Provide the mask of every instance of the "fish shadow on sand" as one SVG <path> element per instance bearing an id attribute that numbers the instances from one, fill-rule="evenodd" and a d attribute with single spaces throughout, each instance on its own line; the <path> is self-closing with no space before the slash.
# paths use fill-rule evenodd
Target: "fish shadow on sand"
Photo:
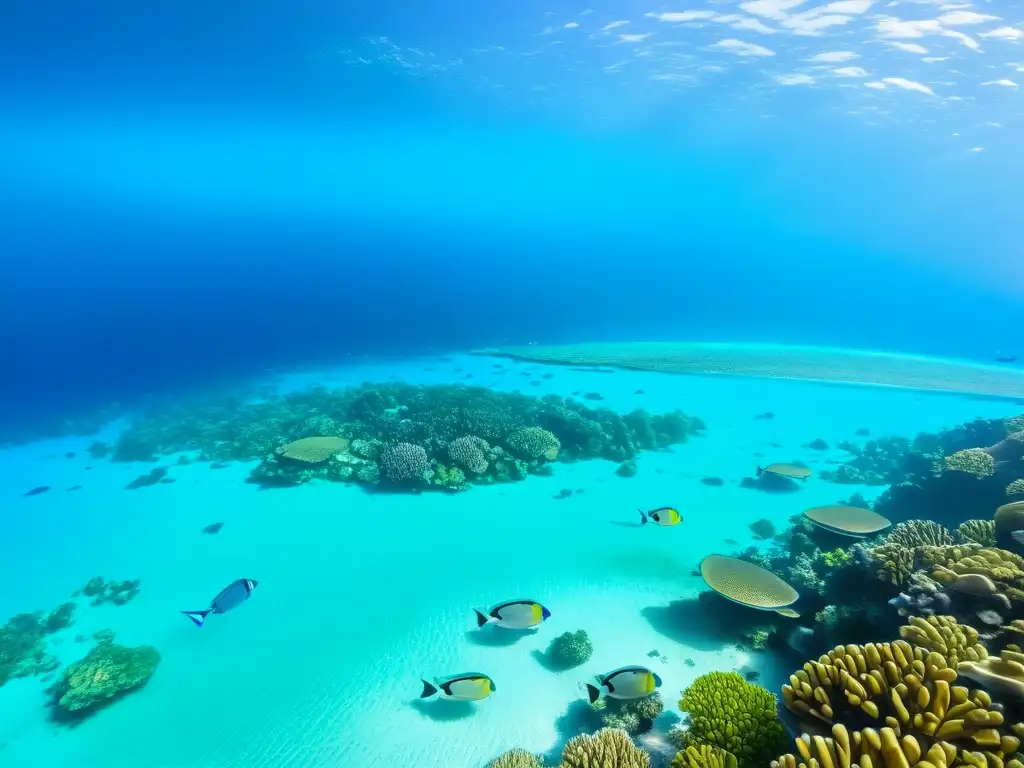
<path id="1" fill-rule="evenodd" d="M 794 480 L 774 473 L 765 472 L 759 477 L 743 477 L 740 483 L 740 487 L 770 493 L 792 493 L 800 490 L 801 484 Z"/>
<path id="2" fill-rule="evenodd" d="M 611 520 L 609 524 L 620 527 L 633 528 L 640 528 L 644 526 L 641 523 L 637 522 L 627 522 L 619 520 Z"/>
<path id="3" fill-rule="evenodd" d="M 476 714 L 476 707 L 473 702 L 436 699 L 429 701 L 415 699 L 408 704 L 423 716 L 437 722 L 452 722 L 465 719 Z"/>
<path id="4" fill-rule="evenodd" d="M 687 598 L 670 602 L 667 606 L 652 606 L 641 609 L 641 614 L 657 632 L 674 641 L 702 651 L 711 651 L 718 650 L 735 641 L 735 630 L 731 633 L 709 614 L 708 606 L 696 598 Z"/>
<path id="5" fill-rule="evenodd" d="M 478 646 L 495 647 L 506 647 L 514 645 L 526 638 L 536 637 L 537 631 L 502 629 L 489 625 L 480 628 L 466 631 L 465 636 L 468 642 Z"/>
<path id="6" fill-rule="evenodd" d="M 545 670 L 555 673 L 560 673 L 579 668 L 582 665 L 567 664 L 554 660 L 546 651 L 536 650 L 531 651 L 531 655 Z"/>

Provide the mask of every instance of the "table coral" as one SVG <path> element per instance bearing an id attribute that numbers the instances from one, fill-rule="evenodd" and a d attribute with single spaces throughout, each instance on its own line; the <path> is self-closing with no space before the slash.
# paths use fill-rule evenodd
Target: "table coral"
<path id="1" fill-rule="evenodd" d="M 288 443 L 278 448 L 275 452 L 290 460 L 311 464 L 318 464 L 326 461 L 334 455 L 343 451 L 349 447 L 350 439 L 334 436 L 314 436 L 299 439 Z"/>
<path id="2" fill-rule="evenodd" d="M 81 717 L 111 703 L 120 696 L 144 685 L 152 675 L 160 661 L 160 653 L 150 645 L 131 648 L 112 643 L 101 643 L 94 647 L 86 657 L 68 666 L 64 671 L 61 678 L 50 690 L 55 705 L 62 716 Z"/>
<path id="3" fill-rule="evenodd" d="M 748 682 L 737 672 L 714 672 L 698 677 L 682 694 L 678 707 L 689 717 L 688 743 L 694 745 L 704 743 L 724 749 L 736 756 L 741 766 L 752 768 L 764 765 L 783 748 L 786 740 L 785 732 L 778 718 L 776 697 L 764 689 Z"/>

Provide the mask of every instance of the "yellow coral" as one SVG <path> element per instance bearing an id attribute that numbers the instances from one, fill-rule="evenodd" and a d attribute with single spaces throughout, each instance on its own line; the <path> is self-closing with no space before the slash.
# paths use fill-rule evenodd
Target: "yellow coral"
<path id="1" fill-rule="evenodd" d="M 995 522 L 991 520 L 972 519 L 960 524 L 956 530 L 956 540 L 962 543 L 975 543 L 985 546 L 996 546 Z M 1022 492 L 1024 492 L 1024 485 L 1022 485 Z"/>
<path id="2" fill-rule="evenodd" d="M 678 753 L 670 763 L 669 768 L 738 768 L 738 762 L 735 756 L 723 749 L 706 744 L 688 746 L 685 750 Z"/>
<path id="3" fill-rule="evenodd" d="M 1018 703 L 1024 702 L 1024 655 L 1017 646 L 1012 645 L 1000 653 L 1000 657 L 991 657 L 976 661 L 963 661 L 957 667 L 958 673 L 984 685 L 986 688 Z"/>
<path id="4" fill-rule="evenodd" d="M 569 740 L 562 753 L 562 768 L 650 768 L 650 757 L 647 753 L 635 746 L 626 732 L 620 729 L 604 728 L 591 735 L 579 735 Z"/>
<path id="5" fill-rule="evenodd" d="M 953 616 L 931 616 L 926 618 L 920 617 L 912 617 L 908 625 L 900 628 L 900 637 L 922 648 L 940 653 L 949 664 L 954 667 L 961 661 L 979 661 L 987 657 L 987 651 L 983 645 L 978 642 L 979 634 L 977 630 L 967 625 L 959 624 Z"/>
<path id="6" fill-rule="evenodd" d="M 990 708 L 991 700 L 987 694 L 955 685 L 957 674 L 941 654 L 898 640 L 890 643 L 838 646 L 816 662 L 809 662 L 792 675 L 782 690 L 784 704 L 795 713 L 816 718 L 830 725 L 843 720 L 840 714 L 863 713 L 894 731 L 897 737 L 914 732 L 930 739 L 967 743 L 968 747 L 990 748 L 1000 744 L 999 726 L 1003 724 L 1002 712 Z"/>
<path id="7" fill-rule="evenodd" d="M 543 768 L 542 762 L 533 754 L 521 749 L 512 749 L 489 763 L 488 768 Z"/>
<path id="8" fill-rule="evenodd" d="M 945 459 L 946 470 L 966 472 L 980 478 L 990 476 L 995 473 L 995 459 L 982 448 L 970 448 L 956 452 Z"/>

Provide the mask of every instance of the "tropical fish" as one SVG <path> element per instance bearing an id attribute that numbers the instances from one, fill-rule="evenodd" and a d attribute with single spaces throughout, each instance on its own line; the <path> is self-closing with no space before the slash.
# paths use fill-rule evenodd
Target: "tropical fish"
<path id="1" fill-rule="evenodd" d="M 648 518 L 653 520 L 658 524 L 662 526 L 672 526 L 682 522 L 682 516 L 676 509 L 669 507 L 657 508 L 646 513 L 642 510 L 638 510 L 641 515 L 641 524 L 646 525 Z"/>
<path id="2" fill-rule="evenodd" d="M 627 666 L 596 677 L 598 685 L 586 684 L 589 700 L 592 704 L 604 696 L 611 698 L 628 700 L 647 697 L 662 685 L 662 680 L 657 674 L 643 666 Z"/>
<path id="3" fill-rule="evenodd" d="M 765 467 L 757 466 L 757 476 L 759 477 L 765 472 L 788 478 L 795 479 L 806 480 L 813 474 L 810 468 L 788 463 L 772 463 Z"/>
<path id="4" fill-rule="evenodd" d="M 477 701 L 486 698 L 497 689 L 494 683 L 487 675 L 479 673 L 462 673 L 440 678 L 435 678 L 433 683 L 423 680 L 423 688 L 420 698 L 425 699 L 436 695 L 440 698 L 458 701 Z"/>
<path id="5" fill-rule="evenodd" d="M 489 623 L 508 629 L 528 629 L 538 626 L 552 615 L 550 611 L 538 602 L 526 599 L 503 601 L 490 609 L 487 613 L 474 609 L 476 614 L 478 627 L 482 627 Z"/>
<path id="6" fill-rule="evenodd" d="M 202 627 L 206 617 L 209 613 L 223 614 L 245 602 L 251 595 L 252 591 L 258 586 L 258 582 L 251 579 L 242 578 L 236 580 L 220 591 L 212 601 L 208 609 L 195 611 L 180 611 L 185 615 L 198 627 Z"/>

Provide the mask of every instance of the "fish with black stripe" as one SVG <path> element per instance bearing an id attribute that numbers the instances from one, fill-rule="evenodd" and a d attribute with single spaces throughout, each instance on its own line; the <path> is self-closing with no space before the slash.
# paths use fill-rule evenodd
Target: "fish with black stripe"
<path id="1" fill-rule="evenodd" d="M 645 525 L 649 518 L 661 526 L 673 526 L 683 522 L 682 516 L 675 508 L 669 507 L 657 508 L 645 513 L 642 509 L 638 509 L 641 515 L 641 525 Z"/>
<path id="2" fill-rule="evenodd" d="M 662 684 L 661 678 L 648 668 L 641 666 L 626 666 L 596 677 L 598 685 L 586 684 L 589 701 L 593 703 L 604 697 L 627 700 L 644 698 L 654 693 Z"/>
<path id="3" fill-rule="evenodd" d="M 460 673 L 439 678 L 435 678 L 433 683 L 423 680 L 423 688 L 420 699 L 428 699 L 434 697 L 456 701 L 477 701 L 487 698 L 496 690 L 496 686 L 490 677 L 481 673 Z"/>
<path id="4" fill-rule="evenodd" d="M 209 608 L 202 610 L 180 612 L 185 615 L 198 627 L 202 627 L 206 618 L 209 614 L 223 614 L 235 608 L 248 600 L 254 589 L 258 586 L 258 582 L 252 579 L 241 578 L 234 581 L 218 593 L 212 600 Z"/>
<path id="5" fill-rule="evenodd" d="M 481 628 L 490 623 L 505 629 L 523 630 L 535 628 L 551 616 L 550 611 L 537 601 L 526 599 L 506 601 L 499 603 L 486 612 L 474 609 L 477 619 L 477 627 Z"/>

